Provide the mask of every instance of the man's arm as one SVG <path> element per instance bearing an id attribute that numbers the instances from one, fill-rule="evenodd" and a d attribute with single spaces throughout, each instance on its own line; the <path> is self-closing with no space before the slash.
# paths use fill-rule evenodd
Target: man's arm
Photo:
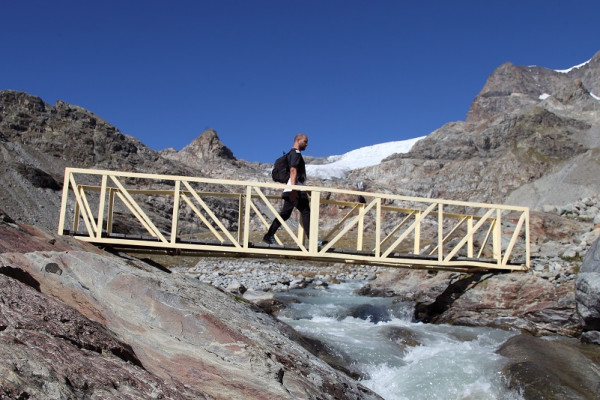
<path id="1" fill-rule="evenodd" d="M 290 181 L 291 185 L 296 185 L 297 183 L 297 178 L 298 174 L 297 167 L 290 167 Z M 292 190 L 290 194 L 290 200 L 295 201 L 298 195 L 298 193 L 296 190 Z"/>

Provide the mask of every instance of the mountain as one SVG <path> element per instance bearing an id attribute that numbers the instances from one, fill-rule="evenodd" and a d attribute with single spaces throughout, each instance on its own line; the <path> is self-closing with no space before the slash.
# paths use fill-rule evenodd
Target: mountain
<path id="1" fill-rule="evenodd" d="M 349 179 L 366 181 L 376 190 L 393 189 L 395 193 L 428 197 L 519 204 L 539 209 L 546 204 L 563 205 L 581 198 L 600 192 L 600 165 L 597 161 L 600 142 L 600 103 L 598 99 L 600 68 L 600 51 L 590 61 L 576 68 L 561 72 L 538 67 L 517 67 L 509 63 L 503 64 L 494 71 L 468 111 L 466 120 L 448 123 L 415 144 L 408 153 L 391 156 L 378 165 L 355 171 L 349 175 Z"/>
<path id="2" fill-rule="evenodd" d="M 426 197 L 519 204 L 539 209 L 545 205 L 563 205 L 600 191 L 600 164 L 596 161 L 600 142 L 600 52 L 586 63 L 564 71 L 555 71 L 540 67 L 524 67 L 505 62 L 493 72 L 467 112 L 465 121 L 450 122 L 423 138 L 375 145 L 323 160 L 308 161 L 310 183 Z M 0 201 L 6 212 L 20 221 L 42 225 L 50 229 L 55 228 L 65 166 L 107 169 L 270 181 L 268 165 L 236 159 L 230 149 L 220 141 L 215 130 L 207 130 L 181 151 L 171 149 L 155 152 L 136 139 L 123 133 L 90 111 L 59 101 L 52 107 L 39 98 L 22 92 L 0 91 Z M 336 182 L 324 183 L 333 177 Z"/>
<path id="3" fill-rule="evenodd" d="M 0 208 L 20 222 L 42 226 L 53 231 L 56 227 L 65 167 L 91 168 L 191 176 L 209 176 L 215 168 L 212 164 L 220 159 L 235 162 L 233 155 L 218 139 L 216 132 L 202 135 L 182 151 L 188 157 L 165 156 L 151 149 L 135 138 L 125 134 L 90 111 L 58 100 L 53 107 L 38 97 L 26 93 L 9 90 L 0 91 Z M 197 152 L 204 158 L 195 159 L 193 154 Z"/>

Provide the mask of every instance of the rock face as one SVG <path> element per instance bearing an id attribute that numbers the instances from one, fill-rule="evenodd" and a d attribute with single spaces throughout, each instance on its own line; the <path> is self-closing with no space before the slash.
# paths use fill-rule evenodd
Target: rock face
<path id="1" fill-rule="evenodd" d="M 246 302 L 193 279 L 163 272 L 133 258 L 121 258 L 99 251 L 91 252 L 73 242 L 56 239 L 34 229 L 3 222 L 0 227 L 4 249 L 0 257 L 1 288 L 0 331 L 0 356 L 3 360 L 0 381 L 4 395 L 25 398 L 43 392 L 45 398 L 97 397 L 110 398 L 145 398 L 162 396 L 166 398 L 254 399 L 375 399 L 379 397 L 312 355 L 293 340 L 295 333 L 271 316 L 258 312 Z M 28 244 L 29 252 L 19 252 L 7 247 L 10 242 Z"/>
<path id="2" fill-rule="evenodd" d="M 576 278 L 575 285 L 577 304 L 577 310 L 582 322 L 584 333 L 584 340 L 598 344 L 600 344 L 600 238 L 594 242 L 594 243 L 586 255 L 579 273 Z"/>
<path id="3" fill-rule="evenodd" d="M 0 397 L 12 399 L 23 398 L 133 398 L 142 399 L 154 394 L 165 399 L 193 398 L 208 399 L 202 391 L 187 389 L 177 382 L 168 382 L 145 370 L 130 346 L 120 341 L 102 325 L 87 318 L 73 308 L 40 293 L 33 288 L 7 276 L 0 274 L 0 296 L 2 303 L 0 318 L 0 353 L 3 361 L 0 365 Z M 4 273 L 10 273 L 5 268 Z"/>

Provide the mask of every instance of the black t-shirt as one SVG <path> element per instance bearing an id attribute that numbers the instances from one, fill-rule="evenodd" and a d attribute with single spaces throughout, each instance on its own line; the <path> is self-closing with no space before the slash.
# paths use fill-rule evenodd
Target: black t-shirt
<path id="1" fill-rule="evenodd" d="M 297 183 L 305 183 L 306 179 L 306 172 L 305 163 L 300 151 L 296 149 L 292 148 L 288 155 L 288 161 L 290 168 L 293 167 L 297 168 Z"/>

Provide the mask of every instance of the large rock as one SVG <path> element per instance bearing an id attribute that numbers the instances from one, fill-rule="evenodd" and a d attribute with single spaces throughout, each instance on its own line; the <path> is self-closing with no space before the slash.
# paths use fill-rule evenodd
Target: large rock
<path id="1" fill-rule="evenodd" d="M 201 390 L 187 388 L 177 382 L 168 382 L 144 369 L 131 347 L 117 339 L 114 334 L 102 325 L 87 318 L 73 308 L 37 291 L 32 287 L 0 273 L 0 296 L 2 308 L 0 314 L 0 352 L 2 359 L 0 366 L 0 398 L 14 399 L 35 398 L 55 399 L 78 398 L 120 398 L 143 399 L 152 397 L 167 399 L 209 399 Z M 27 273 L 6 270 L 2 273 L 13 273 L 23 280 Z M 33 278 L 29 277 L 29 283 L 33 282 Z"/>
<path id="2" fill-rule="evenodd" d="M 525 400 L 551 399 L 572 400 L 596 400 L 600 398 L 600 349 L 594 346 L 584 345 L 572 341 L 561 339 L 544 339 L 532 337 L 528 335 L 519 335 L 511 338 L 499 348 L 498 353 L 508 358 L 508 364 L 504 367 L 503 372 L 510 387 L 520 392 Z"/>
<path id="3" fill-rule="evenodd" d="M 29 306 L 11 303 L 10 307 L 2 305 L 0 321 L 0 354 L 9 373 L 0 375 L 7 387 L 33 394 L 43 385 L 54 388 L 45 398 L 85 397 L 122 398 L 129 385 L 138 387 L 139 398 L 155 397 L 162 393 L 167 398 L 261 399 L 375 399 L 379 397 L 311 354 L 297 343 L 295 332 L 271 316 L 261 313 L 242 299 L 222 292 L 195 279 L 157 269 L 134 258 L 122 258 L 99 251 L 85 251 L 88 245 L 79 246 L 76 240 L 52 239 L 32 228 L 20 227 L 11 222 L 0 222 L 0 243 L 3 247 L 0 257 L 1 272 L 28 284 L 41 294 L 23 290 L 22 285 L 4 278 L 13 291 L 12 298 L 27 297 Z M 45 302 L 43 295 L 58 300 L 44 309 L 34 305 Z M 101 376 L 85 385 L 86 380 L 97 373 Z M 106 385 L 123 389 L 99 391 Z M 26 358 L 31 368 L 19 369 Z M 135 377 L 125 383 L 119 383 L 128 376 Z M 25 328 L 38 333 L 29 335 Z M 19 316 L 20 312 L 36 316 Z M 113 373 L 102 374 L 105 369 Z M 16 248 L 9 248 L 12 241 Z"/>
<path id="4" fill-rule="evenodd" d="M 600 344 L 599 336 L 597 331 L 600 331 L 600 239 L 597 239 L 593 244 L 586 255 L 575 282 L 575 287 L 578 313 L 583 325 L 584 337 L 597 344 Z"/>
<path id="5" fill-rule="evenodd" d="M 553 282 L 531 273 L 513 273 L 509 274 L 491 275 L 478 277 L 474 274 L 466 279 L 469 285 L 464 292 L 455 292 L 452 287 L 460 284 L 460 280 L 449 286 L 449 290 L 436 299 L 434 305 L 441 302 L 445 307 L 440 309 L 441 313 L 431 316 L 432 322 L 454 324 L 458 325 L 510 327 L 523 330 L 536 335 L 560 335 L 572 337 L 580 335 L 581 329 L 575 310 L 575 299 L 573 291 L 572 280 L 561 283 Z"/>
<path id="6" fill-rule="evenodd" d="M 361 294 L 370 295 L 384 295 L 415 303 L 414 319 L 425 322 L 473 326 L 488 326 L 521 329 L 536 335 L 551 335 L 578 336 L 581 332 L 581 327 L 575 311 L 575 300 L 572 284 L 573 280 L 566 278 L 561 282 L 551 280 L 533 273 L 487 274 L 463 274 L 444 272 L 408 271 L 392 271 L 381 274 L 372 282 L 361 290 Z"/>

